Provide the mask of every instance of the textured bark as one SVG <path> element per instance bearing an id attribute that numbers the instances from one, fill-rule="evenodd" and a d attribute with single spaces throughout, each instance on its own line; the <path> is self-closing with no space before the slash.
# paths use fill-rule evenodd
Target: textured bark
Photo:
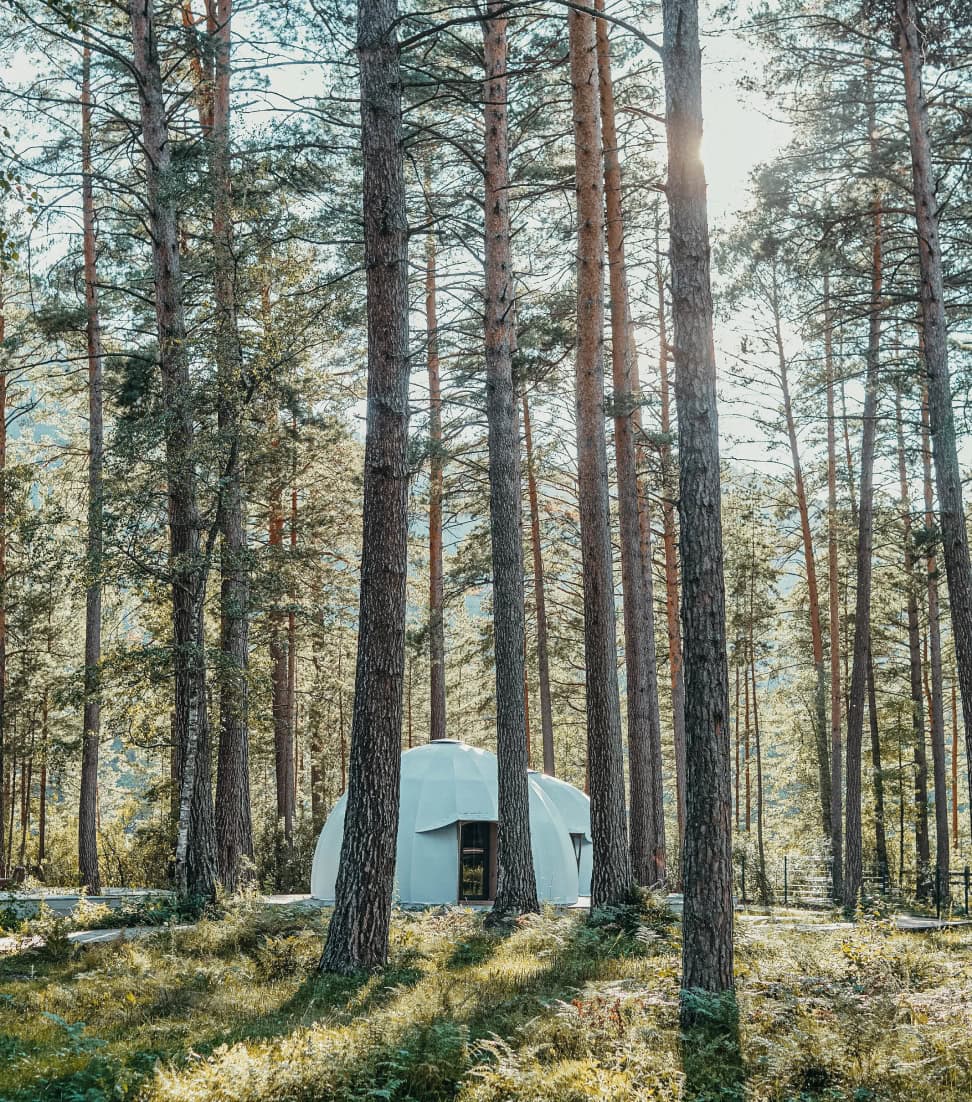
<path id="1" fill-rule="evenodd" d="M 575 149 L 577 220 L 577 296 L 575 376 L 578 471 L 578 495 L 584 592 L 584 620 L 589 782 L 591 802 L 593 850 L 592 904 L 596 906 L 624 901 L 632 888 L 632 877 L 625 808 L 623 752 L 616 661 L 616 632 L 605 425 L 604 378 L 604 229 L 603 176 L 595 24 L 591 15 L 570 9 L 568 23 Z"/>
<path id="2" fill-rule="evenodd" d="M 683 869 L 684 891 L 682 988 L 715 992 L 733 990 L 733 931 L 729 756 L 729 728 L 718 421 L 705 175 L 700 156 L 702 129 L 701 58 L 696 0 L 663 0 L 663 32 L 668 158 L 668 186 L 676 408 L 678 416 L 680 486 L 679 517 L 686 710 L 685 718 L 687 804 Z M 683 1020 L 692 1019 L 691 1002 L 683 1002 Z"/>
<path id="3" fill-rule="evenodd" d="M 836 434 L 834 380 L 833 327 L 829 272 L 824 275 L 824 344 L 827 400 L 828 558 L 830 678 L 831 850 L 832 874 L 834 899 L 842 897 L 843 836 L 843 795 L 840 631 Z"/>
<path id="4" fill-rule="evenodd" d="M 929 676 L 929 710 L 934 782 L 936 837 L 936 863 L 941 875 L 941 883 L 948 892 L 950 884 L 949 810 L 946 771 L 943 675 L 938 582 L 938 563 L 933 535 L 936 529 L 927 397 L 927 391 L 922 389 L 922 439 L 924 512 L 927 611 L 929 628 L 929 659 L 926 666 Z"/>
<path id="5" fill-rule="evenodd" d="M 0 370 L 0 876 L 6 876 L 5 844 L 6 802 L 6 775 L 5 766 L 7 721 L 6 704 L 7 676 L 7 634 L 6 601 L 7 574 L 6 561 L 7 477 L 6 463 L 7 441 L 7 417 L 8 391 L 6 370 Z M 3 272 L 0 268 L 0 347 L 6 337 L 6 305 Z"/>
<path id="6" fill-rule="evenodd" d="M 740 671 L 738 661 L 735 666 L 734 730 L 735 768 L 734 782 L 735 790 L 735 827 L 737 831 L 741 828 L 741 815 L 740 792 L 741 762 L 740 717 Z"/>
<path id="7" fill-rule="evenodd" d="M 427 200 L 430 229 L 426 237 L 425 299 L 427 340 L 427 366 L 429 389 L 430 461 L 429 510 L 429 578 L 430 741 L 446 738 L 446 688 L 444 632 L 443 507 L 443 485 L 444 451 L 442 431 L 442 408 L 436 298 L 436 238 L 432 226 L 432 210 Z M 430 181 L 426 175 L 426 190 L 428 194 Z"/>
<path id="8" fill-rule="evenodd" d="M 915 767 L 914 790 L 916 865 L 916 894 L 919 899 L 926 899 L 931 891 L 928 816 L 927 763 L 921 657 L 921 647 L 912 538 L 910 493 L 908 483 L 900 389 L 896 389 L 895 401 L 898 463 L 903 543 L 903 567 L 906 592 L 909 662 L 909 677 L 912 717 L 913 750 Z"/>
<path id="9" fill-rule="evenodd" d="M 358 645 L 347 807 L 334 910 L 321 963 L 322 970 L 344 973 L 380 966 L 386 962 L 399 808 L 408 526 L 408 234 L 402 152 L 401 75 L 398 57 L 396 0 L 359 0 L 357 12 L 357 48 L 360 74 L 364 236 L 367 279 L 368 366 L 368 408 L 363 495 L 363 524 Z"/>
<path id="10" fill-rule="evenodd" d="M 912 179 L 918 242 L 921 310 L 928 397 L 929 425 L 935 469 L 943 559 L 945 563 L 959 684 L 965 722 L 968 777 L 972 792 L 972 605 L 972 573 L 957 450 L 948 360 L 947 333 L 941 253 L 938 230 L 938 206 L 931 152 L 928 108 L 922 81 L 923 56 L 914 0 L 895 0 L 899 29 L 898 43 L 902 60 L 912 162 Z"/>
<path id="11" fill-rule="evenodd" d="M 952 777 L 952 829 L 953 847 L 957 852 L 959 848 L 958 771 L 958 747 L 959 743 L 958 720 L 957 685 L 953 680 L 952 687 L 952 705 L 951 709 L 952 729 L 952 751 L 951 755 Z"/>
<path id="12" fill-rule="evenodd" d="M 863 874 L 861 760 L 867 659 L 870 643 L 870 597 L 872 570 L 873 513 L 873 473 L 876 434 L 881 323 L 882 269 L 882 211 L 880 198 L 876 195 L 872 205 L 873 236 L 870 311 L 860 472 L 856 566 L 857 580 L 852 668 L 847 719 L 846 774 L 845 864 L 843 890 L 844 905 L 849 909 L 855 907 L 860 894 Z M 871 133 L 876 132 L 873 123 L 868 127 Z"/>
<path id="13" fill-rule="evenodd" d="M 640 423 L 640 395 L 637 380 L 637 356 L 630 308 L 625 253 L 621 171 L 619 161 L 607 21 L 596 20 L 597 60 L 602 139 L 609 272 L 615 454 L 616 458 L 626 672 L 629 781 L 629 824 L 632 871 L 635 881 L 643 885 L 663 884 L 666 876 L 665 833 L 660 720 L 657 682 L 650 544 L 643 545 L 643 518 L 647 520 L 639 487 L 635 435 Z M 596 0 L 598 10 L 603 10 L 604 0 Z"/>
<path id="14" fill-rule="evenodd" d="M 744 759 L 745 781 L 745 807 L 744 828 L 747 833 L 751 833 L 752 817 L 751 754 L 750 697 L 749 679 L 747 671 L 744 680 Z M 745 654 L 742 659 L 746 661 Z"/>
<path id="15" fill-rule="evenodd" d="M 293 734 L 291 720 L 291 702 L 289 696 L 289 660 L 285 613 L 277 606 L 269 614 L 269 646 L 271 665 L 271 706 L 273 723 L 276 809 L 277 820 L 283 827 L 283 838 L 288 845 L 292 839 L 294 820 Z M 284 562 L 284 538 L 283 483 L 279 470 L 274 476 L 271 489 L 268 531 L 268 545 L 280 571 Z M 273 441 L 274 451 L 280 448 L 278 416 L 274 410 L 272 427 L 277 433 Z"/>
<path id="16" fill-rule="evenodd" d="M 245 861 L 254 854 L 249 785 L 248 683 L 249 571 L 241 456 L 245 394 L 243 353 L 238 330 L 230 157 L 230 113 L 232 0 L 208 0 L 207 8 L 216 18 L 210 30 L 212 57 L 211 131 L 207 134 L 213 194 L 214 285 L 219 434 L 226 459 L 221 483 L 219 509 L 220 547 L 220 659 L 219 704 L 220 725 L 215 808 L 219 870 L 222 883 L 229 892 L 238 889 L 245 876 Z"/>
<path id="17" fill-rule="evenodd" d="M 656 278 L 659 343 L 659 389 L 661 445 L 660 456 L 663 491 L 662 514 L 666 593 L 666 610 L 676 783 L 676 806 L 680 856 L 684 847 L 686 796 L 685 728 L 685 691 L 679 601 L 676 510 L 678 494 L 678 473 L 672 456 L 669 370 L 668 365 L 670 352 L 667 334 L 664 285 L 659 244 L 656 231 Z M 738 826 L 738 755 L 737 751 L 737 822 Z"/>
<path id="18" fill-rule="evenodd" d="M 789 384 L 788 369 L 783 340 L 776 271 L 774 266 L 772 301 L 778 367 L 800 524 L 807 587 L 811 633 L 811 648 L 815 674 L 814 721 L 821 819 L 825 836 L 829 839 L 832 832 L 831 805 L 831 771 L 829 759 L 826 680 L 820 608 L 812 530 Z"/>
<path id="19" fill-rule="evenodd" d="M 87 576 L 84 657 L 84 695 L 82 729 L 82 756 L 79 794 L 78 849 L 80 883 L 91 895 L 101 892 L 97 841 L 98 772 L 100 737 L 99 669 L 101 658 L 101 631 L 103 528 L 103 480 L 104 460 L 102 366 L 103 360 L 97 286 L 95 220 L 91 155 L 91 121 L 90 50 L 86 44 L 83 51 L 81 101 L 82 211 L 88 381 L 88 478 L 86 572 Z"/>
<path id="20" fill-rule="evenodd" d="M 143 150 L 145 157 L 146 197 L 150 222 L 163 405 L 166 411 L 166 468 L 168 491 L 175 680 L 174 725 L 181 763 L 178 820 L 175 854 L 175 880 L 178 891 L 208 897 L 216 893 L 217 865 L 211 782 L 210 739 L 206 710 L 205 638 L 203 616 L 207 572 L 201 546 L 195 467 L 194 429 L 172 163 L 153 10 L 149 0 L 130 0 L 134 66 L 138 85 Z"/>
<path id="21" fill-rule="evenodd" d="M 538 487 L 534 463 L 531 422 L 527 396 L 525 390 L 521 396 L 524 443 L 526 455 L 528 497 L 530 512 L 530 535 L 532 555 L 534 602 L 537 631 L 537 650 L 543 756 L 543 773 L 555 777 L 556 770 L 551 699 L 545 585 L 540 534 Z"/>
<path id="22" fill-rule="evenodd" d="M 886 824 L 886 806 L 879 723 L 876 695 L 873 657 L 868 644 L 866 682 L 869 723 L 874 805 L 875 857 L 879 875 L 886 875 L 889 871 Z"/>
<path id="23" fill-rule="evenodd" d="M 507 22 L 501 0 L 490 0 L 483 26 L 484 43 L 485 215 L 485 349 L 489 468 L 498 776 L 497 886 L 493 914 L 500 917 L 539 910 L 530 839 L 528 769 L 525 704 L 525 632 L 523 575 L 524 571 L 520 513 L 520 451 L 512 368 L 515 308 L 509 211 L 508 76 Z"/>
<path id="24" fill-rule="evenodd" d="M 768 906 L 771 900 L 766 868 L 763 819 L 764 813 L 764 799 L 762 765 L 761 740 L 756 684 L 756 669 L 754 649 L 751 638 L 750 645 L 750 674 L 752 682 L 752 706 L 756 769 L 756 814 L 757 836 L 757 855 L 760 878 L 759 888 L 762 902 Z"/>
<path id="25" fill-rule="evenodd" d="M 47 804 L 49 740 L 49 694 L 45 688 L 42 704 L 42 742 L 39 775 L 38 810 L 38 848 L 37 857 L 38 865 L 43 866 L 46 856 Z"/>

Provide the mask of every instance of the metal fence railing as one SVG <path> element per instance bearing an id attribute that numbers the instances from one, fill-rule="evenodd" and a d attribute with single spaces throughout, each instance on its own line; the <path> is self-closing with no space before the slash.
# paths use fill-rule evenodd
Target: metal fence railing
<path id="1" fill-rule="evenodd" d="M 767 859 L 765 875 L 751 855 L 744 851 L 734 856 L 734 889 L 737 900 L 744 905 L 752 903 L 812 908 L 831 908 L 840 902 L 834 895 L 831 859 L 825 857 L 797 854 L 786 854 Z M 913 870 L 895 878 L 886 870 L 873 865 L 865 868 L 862 887 L 864 898 L 880 899 L 899 904 L 916 904 L 934 908 L 938 918 L 944 913 L 969 916 L 972 897 L 972 870 L 969 865 L 946 872 L 937 866 L 928 869 L 920 879 Z"/>

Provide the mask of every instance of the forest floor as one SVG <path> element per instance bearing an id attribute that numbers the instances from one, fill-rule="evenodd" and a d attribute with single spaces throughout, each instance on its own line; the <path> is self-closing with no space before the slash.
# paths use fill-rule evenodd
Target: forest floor
<path id="1" fill-rule="evenodd" d="M 891 920 L 866 916 L 852 926 L 834 925 L 834 915 L 803 916 L 798 924 L 750 920 L 737 923 L 738 1007 L 702 1005 L 710 1025 L 684 1035 L 678 1029 L 679 936 L 662 906 L 587 915 L 550 912 L 524 922 L 505 937 L 484 931 L 483 916 L 462 911 L 395 915 L 390 965 L 380 973 L 350 978 L 320 976 L 315 971 L 328 914 L 250 902 L 185 929 L 165 928 L 151 938 L 77 947 L 62 919 L 45 918 L 44 944 L 0 955 L 0 1098 L 5 1102 L 103 1102 L 116 1098 L 149 1102 L 340 1102 L 365 1099 L 398 1102 L 660 1102 L 682 1098 L 698 1102 L 956 1102 L 972 1098 L 972 928 L 925 933 L 901 932 Z"/>

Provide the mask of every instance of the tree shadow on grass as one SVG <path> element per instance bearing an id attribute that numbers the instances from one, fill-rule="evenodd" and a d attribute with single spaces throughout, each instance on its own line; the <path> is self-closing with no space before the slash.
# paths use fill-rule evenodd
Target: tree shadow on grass
<path id="1" fill-rule="evenodd" d="M 683 990 L 681 994 L 682 1024 L 680 1035 L 680 1049 L 682 1066 L 685 1077 L 683 1102 L 743 1102 L 746 1097 L 746 1078 L 741 1049 L 738 1005 L 733 992 L 714 994 L 702 991 Z"/>

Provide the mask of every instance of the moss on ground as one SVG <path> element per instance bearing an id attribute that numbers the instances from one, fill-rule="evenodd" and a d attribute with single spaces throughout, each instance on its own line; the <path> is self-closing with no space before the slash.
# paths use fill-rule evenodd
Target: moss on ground
<path id="1" fill-rule="evenodd" d="M 459 911 L 394 917 L 391 963 L 383 972 L 346 979 L 315 973 L 327 916 L 245 902 L 182 933 L 164 930 L 149 940 L 76 949 L 55 934 L 48 949 L 0 955 L 0 1098 L 7 1102 L 99 1102 L 122 1099 L 156 1102 L 348 1102 L 362 1099 L 413 1102 L 625 1102 L 678 1099 L 765 1102 L 963 1102 L 972 1096 L 972 929 L 918 935 L 897 933 L 889 923 L 871 920 L 834 930 L 740 923 L 737 942 L 738 1008 L 716 1010 L 687 1036 L 678 1029 L 679 936 L 652 912 L 605 914 L 595 926 L 579 915 L 549 913 L 523 922 L 505 938 L 484 930 L 481 916 Z"/>

